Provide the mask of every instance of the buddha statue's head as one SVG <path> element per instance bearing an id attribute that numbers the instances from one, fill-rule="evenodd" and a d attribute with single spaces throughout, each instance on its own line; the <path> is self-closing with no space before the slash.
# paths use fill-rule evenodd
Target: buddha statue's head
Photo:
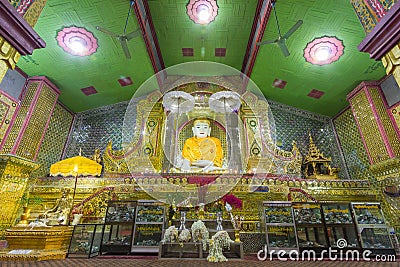
<path id="1" fill-rule="evenodd" d="M 193 126 L 192 128 L 194 136 L 198 137 L 199 138 L 204 138 L 208 136 L 210 136 L 211 129 L 210 125 L 210 121 L 206 119 L 196 119 L 193 124 Z"/>

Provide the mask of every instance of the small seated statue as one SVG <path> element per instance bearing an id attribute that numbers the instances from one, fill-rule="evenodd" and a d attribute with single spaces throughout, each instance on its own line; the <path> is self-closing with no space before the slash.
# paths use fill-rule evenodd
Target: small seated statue
<path id="1" fill-rule="evenodd" d="M 39 218 L 43 218 L 48 219 L 47 225 L 53 226 L 56 225 L 66 225 L 68 224 L 69 214 L 71 210 L 72 206 L 72 200 L 69 196 L 68 198 L 69 189 L 64 189 L 61 198 L 59 198 L 53 208 L 47 210 L 42 214 L 39 215 Z"/>
<path id="2" fill-rule="evenodd" d="M 92 160 L 100 164 L 101 164 L 101 158 L 100 149 L 95 149 L 94 154 L 92 156 Z"/>
<path id="3" fill-rule="evenodd" d="M 194 125 L 192 128 L 194 136 L 189 138 L 185 141 L 182 153 L 183 160 L 182 162 L 181 169 L 184 171 L 197 171 L 208 172 L 216 170 L 223 170 L 222 166 L 223 152 L 221 143 L 219 139 L 214 137 L 210 137 L 211 128 L 210 125 L 210 121 L 206 119 L 196 119 L 193 124 Z"/>

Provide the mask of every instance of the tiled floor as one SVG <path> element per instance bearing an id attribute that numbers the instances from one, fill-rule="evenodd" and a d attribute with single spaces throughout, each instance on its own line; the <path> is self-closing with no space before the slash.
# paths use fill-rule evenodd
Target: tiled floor
<path id="1" fill-rule="evenodd" d="M 55 260 L 32 262 L 0 262 L 0 267 L 59 267 L 63 266 L 80 267 L 131 267 L 148 267 L 152 266 L 157 267 L 186 267 L 184 266 L 195 267 L 211 266 L 220 267 L 224 266 L 235 267 L 255 267 L 259 266 L 288 267 L 306 267 L 310 266 L 323 267 L 332 267 L 336 266 L 345 267 L 400 267 L 400 261 L 394 262 L 354 262 L 332 261 L 318 261 L 314 262 L 304 261 L 280 261 L 276 260 L 272 261 L 244 260 L 243 261 L 237 260 L 221 263 L 211 263 L 204 260 L 160 260 L 154 259 L 150 260 L 146 259 L 123 259 L 119 258 L 109 259 L 104 259 L 95 258 L 91 259 L 73 259 Z"/>

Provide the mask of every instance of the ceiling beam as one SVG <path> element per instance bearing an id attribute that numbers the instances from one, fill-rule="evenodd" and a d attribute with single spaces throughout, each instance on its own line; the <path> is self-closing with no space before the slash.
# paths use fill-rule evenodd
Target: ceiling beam
<path id="1" fill-rule="evenodd" d="M 378 22 L 374 28 L 365 38 L 358 46 L 359 51 L 369 53 L 371 58 L 377 60 L 381 60 L 383 56 L 389 52 L 400 40 L 400 2 L 396 2 L 384 17 Z"/>
<path id="2" fill-rule="evenodd" d="M 261 41 L 263 37 L 264 33 L 270 14 L 272 7 L 271 3 L 276 1 L 272 0 L 258 0 L 257 8 L 255 14 L 253 23 L 245 55 L 243 61 L 241 72 L 243 73 L 248 77 L 250 77 L 258 52 L 260 46 L 257 46 L 257 42 Z"/>
<path id="3" fill-rule="evenodd" d="M 160 73 L 156 76 L 160 85 L 161 85 L 163 80 L 165 80 L 165 72 L 160 72 L 165 69 L 165 67 L 163 59 L 156 34 L 156 32 L 152 20 L 150 10 L 148 5 L 147 0 L 134 0 L 134 9 L 138 22 L 142 32 L 143 39 L 144 39 L 148 54 L 150 58 L 155 74 Z"/>
<path id="4" fill-rule="evenodd" d="M 0 35 L 8 42 L 22 55 L 31 55 L 34 49 L 44 48 L 46 45 L 45 41 L 43 40 L 23 18 L 11 4 L 6 0 L 0 0 Z"/>

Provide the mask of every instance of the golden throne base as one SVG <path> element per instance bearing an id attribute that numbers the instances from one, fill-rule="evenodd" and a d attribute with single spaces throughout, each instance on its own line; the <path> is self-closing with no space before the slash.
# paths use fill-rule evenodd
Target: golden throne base
<path id="1" fill-rule="evenodd" d="M 0 252 L 0 261 L 4 260 L 17 261 L 34 261 L 54 259 L 62 259 L 66 257 L 67 252 L 70 240 L 72 235 L 73 227 L 67 226 L 56 226 L 52 227 L 38 227 L 31 229 L 28 227 L 14 227 L 5 231 L 5 236 L 9 246 L 7 250 Z M 10 254 L 8 253 L 13 250 L 33 250 L 29 253 L 25 254 L 23 252 L 14 254 Z"/>

